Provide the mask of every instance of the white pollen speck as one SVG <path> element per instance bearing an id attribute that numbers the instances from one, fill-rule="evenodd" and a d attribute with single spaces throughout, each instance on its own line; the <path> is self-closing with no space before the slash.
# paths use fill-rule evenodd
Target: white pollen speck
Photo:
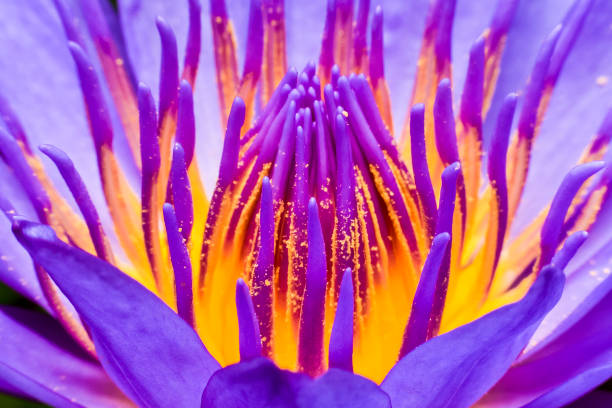
<path id="1" fill-rule="evenodd" d="M 604 75 L 603 75 L 596 77 L 596 84 L 601 87 L 602 87 L 608 84 L 609 80 L 609 77 Z"/>

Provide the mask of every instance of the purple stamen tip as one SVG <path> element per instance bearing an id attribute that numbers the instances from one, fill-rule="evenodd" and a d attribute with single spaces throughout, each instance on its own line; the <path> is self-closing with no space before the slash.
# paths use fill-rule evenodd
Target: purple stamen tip
<path id="1" fill-rule="evenodd" d="M 555 195 L 552 202 L 547 216 L 542 227 L 541 234 L 541 257 L 539 263 L 540 266 L 545 266 L 550 262 L 562 238 L 561 234 L 566 214 L 576 194 L 579 190 L 582 184 L 590 177 L 602 169 L 606 164 L 601 161 L 596 161 L 576 166 L 566 175 Z"/>
<path id="2" fill-rule="evenodd" d="M 173 150 L 173 154 L 170 174 L 172 195 L 178 221 L 179 229 L 185 240 L 189 240 L 193 222 L 193 206 L 191 190 L 187 170 L 185 155 L 183 148 L 179 143 L 175 143 Z"/>
<path id="3" fill-rule="evenodd" d="M 322 373 L 323 369 L 323 331 L 325 307 L 325 294 L 327 271 L 326 255 L 324 241 L 316 199 L 314 197 L 309 200 L 307 225 L 308 239 L 308 254 L 306 278 L 306 284 L 300 320 L 298 351 L 298 365 L 304 372 L 314 377 Z"/>
<path id="4" fill-rule="evenodd" d="M 185 152 L 185 161 L 188 169 L 193 159 L 195 140 L 195 120 L 193 94 L 191 86 L 188 81 L 182 79 L 180 86 L 178 100 L 178 115 L 177 122 L 176 141 L 181 144 Z"/>
<path id="5" fill-rule="evenodd" d="M 171 204 L 165 203 L 163 207 L 164 222 L 166 227 L 168 244 L 172 265 L 174 272 L 174 280 L 177 303 L 177 312 L 190 326 L 195 327 L 193 304 L 192 273 L 191 263 L 188 250 L 182 237 L 179 230 L 179 226 L 174 209 Z"/>
<path id="6" fill-rule="evenodd" d="M 259 325 L 248 286 L 241 277 L 237 281 L 235 298 L 239 329 L 239 348 L 241 362 L 246 360 L 261 356 L 262 352 L 261 335 L 260 337 Z"/>
<path id="7" fill-rule="evenodd" d="M 406 326 L 402 345 L 400 350 L 399 359 L 403 358 L 407 354 L 419 345 L 428 340 L 428 330 L 431 320 L 431 316 L 435 295 L 436 297 L 436 285 L 445 253 L 450 240 L 450 234 L 446 232 L 437 235 L 433 240 L 432 244 L 421 273 L 418 285 L 413 301 L 409 320 Z"/>
<path id="8" fill-rule="evenodd" d="M 98 256 L 110 262 L 113 262 L 113 256 L 105 235 L 96 209 L 90 197 L 85 184 L 75 168 L 73 163 L 66 153 L 54 146 L 50 145 L 42 145 L 38 148 L 52 160 L 57 167 L 61 174 L 75 200 L 85 220 L 95 249 Z"/>
<path id="9" fill-rule="evenodd" d="M 177 43 L 175 35 L 171 27 L 161 17 L 157 17 L 156 24 L 160 38 L 162 52 L 160 74 L 159 101 L 159 106 L 160 126 L 163 119 L 168 112 L 176 103 L 178 95 L 179 81 Z"/>
<path id="10" fill-rule="evenodd" d="M 460 114 L 463 121 L 471 126 L 480 127 L 482 120 L 482 112 L 484 85 L 485 57 L 485 41 L 481 35 L 472 46 L 470 53 L 468 69 L 461 101 L 460 110 Z"/>
<path id="11" fill-rule="evenodd" d="M 410 124 L 411 147 L 412 151 L 411 157 L 415 183 L 425 219 L 429 235 L 433 237 L 433 231 L 435 227 L 437 215 L 437 205 L 434 191 L 430 177 L 425 141 L 425 108 L 423 104 L 417 104 L 411 109 Z"/>
<path id="12" fill-rule="evenodd" d="M 270 355 L 272 350 L 272 341 L 273 309 L 272 311 L 273 298 L 272 285 L 274 269 L 274 245 L 275 241 L 274 234 L 274 212 L 272 196 L 272 189 L 269 177 L 264 177 L 262 184 L 260 215 L 259 250 L 252 279 L 252 294 L 255 311 L 259 324 L 262 341 L 264 349 L 266 355 Z"/>
<path id="13" fill-rule="evenodd" d="M 237 167 L 240 142 L 240 132 L 245 120 L 245 103 L 240 97 L 236 97 L 233 102 L 230 112 L 228 120 L 218 178 L 218 183 L 221 188 L 225 188 L 230 185 L 233 179 L 235 171 Z"/>
<path id="14" fill-rule="evenodd" d="M 156 109 L 154 100 L 150 90 L 145 84 L 140 83 L 138 90 L 138 106 L 139 112 L 140 140 L 142 167 L 143 175 L 148 177 L 159 170 L 160 162 L 159 144 L 158 140 L 157 131 L 158 123 Z"/>
<path id="15" fill-rule="evenodd" d="M 353 326 L 354 304 L 354 291 L 352 277 L 351 268 L 347 268 L 344 272 L 341 283 L 339 296 L 329 344 L 329 367 L 343 369 L 350 372 L 353 372 Z"/>
<path id="16" fill-rule="evenodd" d="M 565 269 L 567 265 L 588 237 L 588 233 L 585 231 L 577 231 L 568 237 L 565 242 L 562 248 L 552 257 L 551 264 L 561 270 Z"/>
<path id="17" fill-rule="evenodd" d="M 437 149 L 444 164 L 449 164 L 459 160 L 455 127 L 455 123 L 452 104 L 452 93 L 450 80 L 445 78 L 441 80 L 438 86 L 433 109 L 434 120 L 435 140 Z"/>
<path id="18" fill-rule="evenodd" d="M 86 54 L 78 44 L 73 42 L 68 42 L 68 46 L 76 65 L 83 95 L 86 105 L 92 135 L 97 148 L 103 145 L 111 145 L 113 138 L 113 131 L 110 116 L 100 87 L 100 83 L 95 70 Z"/>

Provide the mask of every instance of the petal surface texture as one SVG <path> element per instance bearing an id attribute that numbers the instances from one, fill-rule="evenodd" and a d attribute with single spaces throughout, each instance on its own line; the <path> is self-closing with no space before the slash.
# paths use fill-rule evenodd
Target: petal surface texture
<path id="1" fill-rule="evenodd" d="M 553 268 L 547 268 L 541 272 L 537 280 L 523 299 L 492 312 L 473 322 L 433 339 L 417 348 L 400 360 L 383 381 L 381 388 L 388 393 L 395 408 L 422 406 L 431 408 L 448 406 L 461 407 L 468 407 L 479 399 L 504 373 L 527 343 L 537 325 L 558 300 L 563 287 L 564 278 L 561 272 Z"/>
<path id="2" fill-rule="evenodd" d="M 206 350 L 195 332 L 165 304 L 142 286 L 109 264 L 91 255 L 60 242 L 49 227 L 23 221 L 15 230 L 16 235 L 37 263 L 43 266 L 76 308 L 85 323 L 89 328 L 102 363 L 109 374 L 132 399 L 140 405 L 150 407 L 197 406 L 206 381 L 214 371 L 218 369 L 218 365 Z"/>

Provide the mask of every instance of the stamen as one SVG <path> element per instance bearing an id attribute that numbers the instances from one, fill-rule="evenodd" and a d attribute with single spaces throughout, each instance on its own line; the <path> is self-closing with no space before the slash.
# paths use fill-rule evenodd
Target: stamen
<path id="1" fill-rule="evenodd" d="M 274 210 L 272 196 L 272 189 L 269 178 L 264 176 L 262 186 L 260 216 L 259 249 L 252 277 L 251 290 L 256 315 L 259 322 L 259 326 L 264 355 L 271 357 L 274 338 L 272 336 L 273 322 L 273 298 L 274 260 L 275 231 Z"/>
<path id="2" fill-rule="evenodd" d="M 449 79 L 443 79 L 438 86 L 433 109 L 433 117 L 436 148 L 443 165 L 448 166 L 453 163 L 460 161 L 457 144 L 456 129 L 452 103 L 453 104 L 451 86 Z M 465 183 L 463 169 L 460 169 L 457 188 L 459 203 L 459 207 L 462 218 L 462 226 L 461 239 L 463 240 L 467 218 L 467 200 Z M 436 179 L 432 177 L 432 181 L 434 184 Z"/>
<path id="3" fill-rule="evenodd" d="M 575 43 L 593 4 L 593 0 L 577 0 L 572 5 L 568 12 L 565 16 L 562 23 L 562 29 L 547 70 L 546 86 L 550 89 L 554 86 L 558 78 L 562 68 L 572 48 Z M 545 110 L 548 103 L 548 99 L 545 104 L 539 108 Z M 545 92 L 546 96 L 550 97 L 550 93 Z"/>
<path id="4" fill-rule="evenodd" d="M 285 190 L 289 173 L 289 169 L 295 152 L 295 138 L 294 134 L 295 130 L 295 112 L 296 106 L 293 102 L 289 108 L 283 127 L 274 164 L 272 168 L 272 180 L 273 196 L 276 207 L 285 195 Z"/>
<path id="5" fill-rule="evenodd" d="M 460 160 L 457 145 L 456 128 L 452 104 L 452 93 L 450 79 L 443 79 L 438 86 L 433 109 L 435 132 L 435 138 L 437 150 L 445 166 Z"/>
<path id="6" fill-rule="evenodd" d="M 158 290 L 163 292 L 168 297 L 170 288 L 163 285 L 164 267 L 162 256 L 159 228 L 159 204 L 161 200 L 158 184 L 160 167 L 160 149 L 157 131 L 157 119 L 153 97 L 149 88 L 140 83 L 138 94 L 140 121 L 142 177 L 141 197 L 142 209 L 141 217 L 144 240 L 147 255 Z"/>
<path id="7" fill-rule="evenodd" d="M 115 262 L 111 247 L 107 237 L 104 231 L 96 209 L 87 190 L 86 186 L 72 162 L 65 152 L 51 145 L 43 145 L 38 148 L 52 160 L 60 172 L 81 212 L 87 225 L 97 256 L 112 264 Z"/>
<path id="8" fill-rule="evenodd" d="M 200 273 L 198 283 L 199 291 L 203 290 L 211 250 L 214 244 L 218 240 L 213 239 L 216 234 L 220 233 L 218 223 L 222 212 L 229 211 L 230 202 L 230 198 L 227 192 L 233 182 L 238 163 L 240 130 L 244 122 L 245 112 L 245 106 L 243 101 L 238 97 L 236 97 L 232 106 L 227 126 L 222 154 L 217 181 L 211 202 L 212 204 L 208 212 L 201 253 L 201 258 Z"/>
<path id="9" fill-rule="evenodd" d="M 405 204 L 402 200 L 402 196 L 394 176 L 380 149 L 364 117 L 352 91 L 349 87 L 348 81 L 346 77 L 341 77 L 338 81 L 338 85 L 341 101 L 343 106 L 347 111 L 351 120 L 350 124 L 358 139 L 364 154 L 382 180 L 384 187 L 378 185 L 379 192 L 385 199 L 388 205 L 393 208 L 395 214 L 403 236 L 407 240 L 407 244 L 412 254 L 418 256 L 418 251 L 416 238 Z"/>
<path id="10" fill-rule="evenodd" d="M 307 254 L 307 247 L 302 243 L 307 242 L 307 219 L 308 215 L 307 208 L 308 204 L 309 188 L 308 162 L 306 160 L 306 149 L 305 134 L 300 126 L 298 126 L 296 140 L 295 163 L 295 179 L 293 183 L 294 187 L 291 192 L 293 196 L 292 199 L 292 213 L 293 217 L 290 221 L 290 238 L 289 242 L 294 250 L 290 274 L 291 278 L 290 293 L 293 294 L 294 303 L 298 303 L 303 297 L 306 272 Z"/>
<path id="11" fill-rule="evenodd" d="M 551 261 L 551 265 L 558 268 L 560 270 L 564 270 L 567 265 L 588 237 L 588 233 L 584 231 L 577 231 L 568 237 L 565 242 L 562 248 L 553 256 Z"/>
<path id="12" fill-rule="evenodd" d="M 592 162 L 574 167 L 565 177 L 553 199 L 547 216 L 541 231 L 541 251 L 537 266 L 535 270 L 538 271 L 542 267 L 549 264 L 558 246 L 559 242 L 562 238 L 561 233 L 567 211 L 575 195 L 578 191 L 581 185 L 590 177 L 604 167 L 604 162 Z"/>
<path id="13" fill-rule="evenodd" d="M 184 59 L 184 65 L 181 78 L 189 83 L 192 88 L 195 88 L 196 79 L 199 63 L 201 47 L 201 7 L 200 0 L 189 0 L 189 22 L 187 40 Z"/>
<path id="14" fill-rule="evenodd" d="M 224 147 L 221 160 L 218 180 L 218 184 L 221 189 L 227 188 L 233 180 L 238 162 L 240 130 L 244 122 L 245 114 L 245 104 L 241 98 L 237 97 L 234 100 L 228 121 L 227 126 Z"/>
<path id="15" fill-rule="evenodd" d="M 236 286 L 236 305 L 239 329 L 239 341 L 240 357 L 241 361 L 246 361 L 253 358 L 261 356 L 262 352 L 261 335 L 260 337 L 259 325 L 248 286 L 243 279 L 238 279 Z"/>
<path id="16" fill-rule="evenodd" d="M 6 127 L 9 134 L 15 138 L 20 146 L 24 149 L 26 154 L 33 154 L 29 144 L 23 127 L 17 116 L 4 96 L 0 93 L 0 118 Z"/>
<path id="17" fill-rule="evenodd" d="M 7 149 L 12 153 L 6 153 L 6 162 L 16 174 L 20 183 L 26 192 L 39 216 L 44 212 L 44 217 L 39 219 L 54 227 L 60 238 L 66 242 L 71 242 L 89 251 L 93 252 L 92 244 L 87 231 L 87 227 L 58 192 L 46 173 L 42 163 L 38 157 L 33 154 L 23 127 L 6 99 L 0 94 L 0 117 L 10 134 L 5 136 L 13 136 L 14 141 L 8 141 L 8 145 L 0 148 L 0 154 L 5 155 L 1 152 Z M 32 200 L 30 189 L 32 188 L 30 183 L 36 183 L 34 190 L 38 190 L 38 196 L 48 203 L 41 202 L 37 199 Z M 23 175 L 30 173 L 33 177 Z"/>
<path id="18" fill-rule="evenodd" d="M 104 193 L 115 228 L 118 237 L 123 248 L 134 265 L 136 270 L 145 271 L 149 269 L 140 226 L 134 222 L 139 219 L 140 207 L 138 200 L 128 184 L 113 154 L 112 147 L 113 133 L 109 115 L 95 71 L 82 49 L 76 43 L 69 43 L 69 47 L 76 65 L 87 110 L 90 128 L 96 150 L 100 175 Z M 145 276 L 140 277 L 150 289 L 152 282 Z"/>
<path id="19" fill-rule="evenodd" d="M 221 116 L 222 125 L 227 123 L 230 107 L 230 101 L 232 101 L 238 88 L 239 79 L 236 55 L 236 49 L 235 38 L 232 24 L 228 17 L 224 0 L 210 0 L 210 6 L 211 20 L 216 69 L 216 78 Z"/>
<path id="20" fill-rule="evenodd" d="M 336 17 L 334 35 L 335 33 L 334 55 L 334 59 L 339 68 L 341 73 L 346 73 L 350 72 L 351 65 L 353 38 L 353 0 L 336 0 Z"/>
<path id="21" fill-rule="evenodd" d="M 344 272 L 341 283 L 334 321 L 329 344 L 329 368 L 337 368 L 353 372 L 353 345 L 354 303 L 354 293 L 351 269 L 347 268 Z"/>
<path id="22" fill-rule="evenodd" d="M 82 15 L 93 41 L 109 91 L 124 129 L 135 163 L 140 167 L 140 161 L 137 102 L 132 75 L 126 68 L 122 51 L 118 48 L 101 6 L 98 2 L 82 2 L 78 5 L 82 8 Z M 83 40 L 74 26 L 76 19 L 67 12 L 64 1 L 56 0 L 55 4 L 63 24 L 67 39 L 76 43 L 84 49 L 86 48 Z"/>
<path id="23" fill-rule="evenodd" d="M 189 168 L 193 159 L 194 154 L 195 136 L 195 124 L 194 105 L 192 89 L 190 85 L 187 81 L 183 80 L 180 86 L 178 98 L 178 112 L 177 119 L 176 142 L 180 144 L 184 150 L 185 163 L 187 168 Z"/>
<path id="24" fill-rule="evenodd" d="M 249 17 L 246 52 L 243 71 L 238 93 L 245 102 L 247 109 L 247 113 L 245 122 L 248 127 L 251 123 L 255 105 L 254 100 L 257 84 L 261 75 L 263 55 L 264 39 L 264 32 L 261 0 L 250 0 Z"/>
<path id="25" fill-rule="evenodd" d="M 4 129 L 0 128 L 0 153 L 7 164 L 13 171 L 27 195 L 35 210 L 40 221 L 46 222 L 47 216 L 51 209 L 51 204 L 47 195 L 43 188 L 35 177 L 22 154 L 16 140 L 6 133 Z"/>
<path id="26" fill-rule="evenodd" d="M 436 224 L 437 214 L 437 208 L 436 199 L 429 173 L 429 169 L 427 163 L 427 158 L 425 142 L 425 127 L 424 123 L 425 117 L 425 109 L 423 104 L 417 104 L 411 110 L 410 129 L 412 156 L 412 165 L 414 178 L 421 207 L 422 220 L 426 227 L 428 239 L 432 239 Z"/>
<path id="27" fill-rule="evenodd" d="M 359 5 L 356 19 L 354 25 L 353 50 L 353 55 L 351 65 L 352 72 L 357 73 L 365 72 L 368 66 L 367 39 L 367 29 L 370 4 L 370 0 L 359 0 Z"/>
<path id="28" fill-rule="evenodd" d="M 171 186 L 173 202 L 178 221 L 178 227 L 180 232 L 185 241 L 189 242 L 193 221 L 193 206 L 191 190 L 185 160 L 185 154 L 183 148 L 179 143 L 175 143 L 173 153 L 171 172 Z"/>
<path id="29" fill-rule="evenodd" d="M 456 190 L 457 179 L 461 168 L 459 163 L 454 163 L 446 167 L 442 174 L 442 186 L 440 196 L 435 234 L 448 233 L 450 236 L 450 240 L 447 246 L 437 278 L 434 300 L 427 332 L 427 339 L 437 335 L 439 329 L 447 293 L 450 271 L 451 258 L 452 236 L 453 216 L 455 204 Z"/>
<path id="30" fill-rule="evenodd" d="M 399 353 L 398 360 L 402 358 L 419 345 L 428 340 L 435 331 L 430 327 L 435 321 L 432 314 L 434 301 L 436 293 L 436 284 L 440 276 L 442 261 L 445 256 L 447 247 L 450 241 L 450 235 L 446 231 L 437 235 L 432 241 L 432 245 L 422 270 L 420 277 L 419 282 L 413 301 L 409 320 L 406 325 L 402 346 Z"/>
<path id="31" fill-rule="evenodd" d="M 538 123 L 538 111 L 545 87 L 545 80 L 550 60 L 561 31 L 561 27 L 557 26 L 542 45 L 540 49 L 532 72 L 525 91 L 525 96 L 518 123 L 518 139 L 514 140 L 510 149 L 509 200 L 509 219 L 513 218 L 518 206 L 527 175 L 531 150 Z"/>
<path id="32" fill-rule="evenodd" d="M 321 44 L 317 74 L 322 81 L 322 85 L 325 87 L 331 80 L 331 71 L 334 64 L 335 23 L 336 21 L 336 4 L 335 0 L 327 0 L 326 15 Z"/>
<path id="33" fill-rule="evenodd" d="M 411 106 L 418 103 L 424 103 L 427 108 L 426 117 L 426 125 L 429 121 L 437 84 L 443 78 L 451 78 L 451 36 L 456 0 L 436 0 L 431 2 L 422 43 L 412 97 Z M 409 132 L 408 117 L 403 129 L 401 143 L 404 147 L 404 158 L 410 158 Z M 438 159 L 430 146 L 434 143 L 427 137 L 427 150 L 431 152 L 428 161 L 430 167 L 437 167 Z M 433 179 L 437 179 L 437 174 L 432 174 Z"/>
<path id="34" fill-rule="evenodd" d="M 167 120 L 167 115 L 174 115 L 176 112 L 179 86 L 178 59 L 177 42 L 173 30 L 161 17 L 157 17 L 156 24 L 161 42 L 161 48 L 162 52 L 161 57 L 159 96 L 159 128 L 162 129 L 164 125 L 164 121 Z"/>
<path id="35" fill-rule="evenodd" d="M 492 100 L 500 70 L 500 65 L 506 41 L 507 35 L 516 11 L 519 1 L 517 0 L 498 0 L 492 19 L 488 28 L 483 35 L 486 39 L 485 56 L 485 66 L 483 96 L 482 116 L 485 117 L 489 109 Z"/>
<path id="36" fill-rule="evenodd" d="M 372 20 L 369 68 L 369 77 L 372 87 L 378 108 L 389 132 L 393 133 L 393 127 L 389 89 L 384 76 L 383 18 L 383 11 L 380 5 L 376 7 Z"/>
<path id="37" fill-rule="evenodd" d="M 284 7 L 284 1 L 280 0 L 262 0 L 264 23 L 264 49 L 262 85 L 262 98 L 264 105 L 268 101 L 287 70 L 286 43 Z"/>
<path id="38" fill-rule="evenodd" d="M 325 370 L 323 356 L 323 331 L 325 315 L 325 291 L 327 272 L 324 241 L 318 213 L 318 208 L 315 198 L 310 198 L 308 213 L 308 262 L 306 276 L 306 285 L 300 320 L 298 351 L 298 366 L 300 370 L 313 377 L 317 376 Z"/>
<path id="39" fill-rule="evenodd" d="M 493 207 L 490 211 L 489 224 L 489 228 L 487 232 L 486 247 L 482 252 L 486 254 L 494 254 L 491 264 L 487 265 L 487 270 L 495 271 L 501 252 L 506 234 L 508 222 L 508 193 L 506 175 L 506 161 L 509 137 L 516 105 L 517 98 L 515 94 L 510 94 L 505 99 L 499 114 L 497 121 L 497 128 L 490 145 L 488 157 L 488 175 L 491 186 L 495 193 L 495 199 L 492 200 Z M 494 242 L 494 249 L 489 247 Z"/>
<path id="40" fill-rule="evenodd" d="M 357 222 L 356 216 L 355 187 L 353 168 L 353 163 L 347 131 L 347 127 L 343 115 L 337 115 L 335 122 L 336 154 L 336 161 L 338 165 L 338 169 L 335 192 L 336 196 L 336 205 L 335 224 L 333 236 L 333 275 L 331 287 L 331 299 L 335 299 L 340 288 L 342 276 L 339 271 L 345 271 L 353 266 L 355 253 L 358 245 Z"/>
<path id="41" fill-rule="evenodd" d="M 174 287 L 176 299 L 177 311 L 178 315 L 186 321 L 190 326 L 195 327 L 192 281 L 192 272 L 188 249 L 181 234 L 174 209 L 171 204 L 166 203 L 163 207 L 163 213 L 165 225 L 167 233 L 167 243 L 170 254 L 174 276 Z"/>
<path id="42" fill-rule="evenodd" d="M 460 155 L 465 183 L 467 206 L 466 235 L 471 236 L 471 229 L 473 225 L 480 189 L 480 184 L 482 152 L 482 118 L 483 88 L 485 57 L 484 38 L 479 38 L 473 45 L 470 51 L 469 64 L 462 96 L 459 115 L 458 139 L 461 143 Z"/>

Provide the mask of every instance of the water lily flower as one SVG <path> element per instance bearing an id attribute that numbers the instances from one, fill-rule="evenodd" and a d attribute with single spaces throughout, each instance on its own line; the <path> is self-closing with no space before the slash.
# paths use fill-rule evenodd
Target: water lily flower
<path id="1" fill-rule="evenodd" d="M 509 407 L 608 406 L 612 400 L 600 393 L 579 399 L 612 376 L 611 169 L 605 162 L 612 131 L 611 86 L 612 3 L 607 0 L 383 1 L 380 6 L 367 0 L 289 1 L 277 0 L 207 1 L 118 0 L 117 10 L 98 0 L 0 1 L 0 207 L 6 216 L 1 221 L 0 280 L 41 307 L 35 311 L 0 305 L 0 390 L 58 407 Z"/>

